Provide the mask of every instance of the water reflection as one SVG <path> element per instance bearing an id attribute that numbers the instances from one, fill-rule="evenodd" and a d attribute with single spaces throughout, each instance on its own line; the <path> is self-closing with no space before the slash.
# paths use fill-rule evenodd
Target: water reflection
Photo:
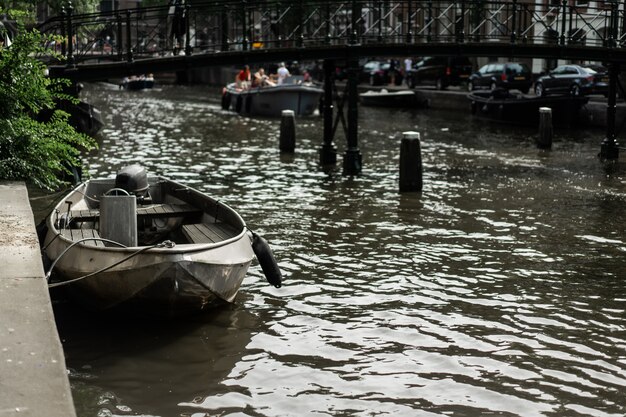
<path id="1" fill-rule="evenodd" d="M 322 124 L 318 118 L 297 119 L 297 152 L 286 160 L 278 151 L 279 120 L 243 118 L 220 110 L 217 92 L 207 88 L 171 87 L 135 95 L 97 85 L 86 88 L 86 98 L 102 110 L 107 122 L 99 152 L 89 158 L 92 176 L 110 176 L 125 163 L 141 162 L 153 173 L 165 174 L 212 194 L 238 210 L 251 226 L 270 241 L 287 279 L 281 290 L 268 286 L 257 265 L 252 267 L 234 307 L 197 322 L 119 329 L 103 320 L 73 325 L 75 315 L 59 317 L 80 417 L 94 415 L 105 392 L 113 395 L 116 414 L 294 416 L 344 415 L 553 416 L 616 416 L 626 414 L 623 388 L 626 384 L 626 287 L 623 283 L 626 245 L 624 167 L 618 164 L 609 177 L 596 158 L 602 131 L 557 131 L 552 152 L 538 151 L 534 144 L 536 130 L 484 124 L 458 113 L 360 108 L 360 141 L 365 171 L 357 178 L 346 178 L 338 171 L 323 173 L 317 166 Z M 398 194 L 398 166 L 401 131 L 421 131 L 424 168 L 424 191 L 419 194 Z M 344 140 L 337 140 L 339 155 L 343 153 Z"/>

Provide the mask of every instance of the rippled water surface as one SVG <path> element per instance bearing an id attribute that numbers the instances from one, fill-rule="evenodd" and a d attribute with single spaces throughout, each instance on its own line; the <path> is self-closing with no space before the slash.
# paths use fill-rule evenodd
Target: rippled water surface
<path id="1" fill-rule="evenodd" d="M 90 315 L 59 300 L 55 306 L 79 416 L 428 416 L 623 416 L 626 412 L 626 227 L 624 222 L 626 191 L 623 167 L 609 173 L 596 159 L 603 131 L 558 131 L 552 152 L 538 151 L 534 145 L 535 130 L 479 123 L 461 112 L 412 111 L 360 108 L 360 144 L 364 166 L 361 177 L 341 176 L 344 136 L 338 136 L 339 162 L 337 171 L 324 173 L 318 166 L 318 152 L 322 139 L 322 120 L 317 117 L 298 119 L 296 155 L 282 157 L 278 150 L 279 120 L 243 118 L 220 110 L 217 90 L 204 87 L 166 87 L 136 94 L 97 83 L 89 86 L 83 96 L 102 110 L 107 123 L 99 152 L 88 158 L 91 176 L 111 176 L 123 165 L 139 161 L 153 173 L 166 175 L 216 196 L 239 211 L 250 226 L 269 240 L 286 278 L 280 290 L 269 286 L 255 262 L 234 304 L 199 317 L 175 321 L 122 320 Z M 425 183 L 423 193 L 398 194 L 398 168 L 401 131 L 421 132 Z"/>

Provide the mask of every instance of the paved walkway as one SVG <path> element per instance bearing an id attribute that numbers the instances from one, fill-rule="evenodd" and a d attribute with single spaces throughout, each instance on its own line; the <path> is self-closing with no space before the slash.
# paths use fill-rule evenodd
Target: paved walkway
<path id="1" fill-rule="evenodd" d="M 13 416 L 44 417 L 74 417 L 75 413 L 65 363 L 64 355 L 57 331 L 40 255 L 33 215 L 25 185 L 17 182 L 0 182 L 0 417 Z"/>

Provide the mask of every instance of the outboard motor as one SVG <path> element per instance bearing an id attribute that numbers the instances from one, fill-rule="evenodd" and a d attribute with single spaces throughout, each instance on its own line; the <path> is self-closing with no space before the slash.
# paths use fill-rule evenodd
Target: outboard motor
<path id="1" fill-rule="evenodd" d="M 115 187 L 126 191 L 130 195 L 135 195 L 137 199 L 140 202 L 147 197 L 149 188 L 146 169 L 139 165 L 129 165 L 118 171 L 115 181 Z"/>

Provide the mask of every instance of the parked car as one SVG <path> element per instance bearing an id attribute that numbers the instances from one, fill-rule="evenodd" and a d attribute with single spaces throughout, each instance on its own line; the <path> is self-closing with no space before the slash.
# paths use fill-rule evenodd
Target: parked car
<path id="1" fill-rule="evenodd" d="M 508 62 L 506 63 L 490 63 L 483 66 L 476 72 L 470 76 L 468 83 L 468 90 L 472 91 L 476 89 L 487 88 L 491 90 L 498 88 L 503 88 L 507 90 L 517 89 L 524 93 L 528 93 L 532 84 L 532 73 L 526 64 L 515 62 Z"/>
<path id="2" fill-rule="evenodd" d="M 472 72 L 472 65 L 469 58 L 461 56 L 447 57 L 426 57 L 415 64 L 407 76 L 407 80 L 409 88 L 414 88 L 418 85 L 423 84 L 433 85 L 440 90 L 444 89 L 451 85 L 459 85 L 467 81 Z"/>
<path id="3" fill-rule="evenodd" d="M 609 76 L 606 68 L 599 66 L 561 65 L 538 79 L 535 84 L 535 92 L 537 96 L 544 96 L 549 94 L 558 93 L 570 94 L 576 96 L 591 94 L 599 94 L 608 95 Z"/>
<path id="4" fill-rule="evenodd" d="M 392 77 L 392 71 L 395 85 L 402 85 L 403 77 L 400 70 L 401 68 L 399 62 L 392 62 L 392 60 L 387 60 L 385 61 L 368 61 L 362 68 L 359 77 L 359 82 L 367 82 L 371 85 L 379 85 L 391 83 Z"/>

